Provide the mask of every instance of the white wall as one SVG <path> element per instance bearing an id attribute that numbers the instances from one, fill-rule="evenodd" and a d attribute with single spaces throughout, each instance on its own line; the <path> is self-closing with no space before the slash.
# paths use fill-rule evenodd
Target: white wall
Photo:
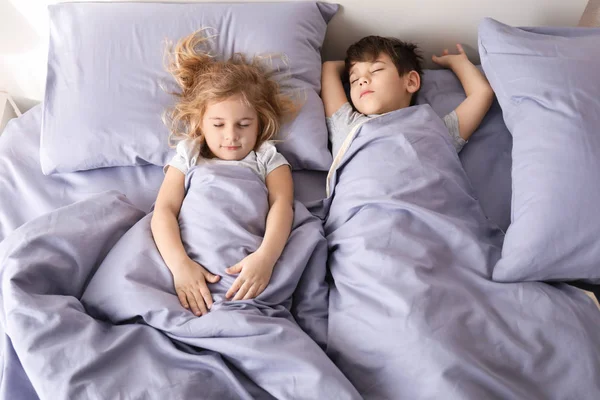
<path id="1" fill-rule="evenodd" d="M 364 0 L 338 0 L 343 7 L 330 24 L 323 50 L 324 59 L 342 58 L 347 46 L 362 37 L 371 34 L 396 37 L 417 42 L 423 50 L 426 58 L 446 47 L 451 48 L 458 42 L 463 43 L 470 55 L 476 62 L 477 25 L 482 17 L 489 16 L 508 24 L 520 26 L 573 26 L 577 24 L 588 0 Z M 22 108 L 26 109 L 42 99 L 46 72 L 46 57 L 48 36 L 47 5 L 65 1 L 47 0 L 0 0 L 0 89 L 10 92 Z M 8 22 L 2 19 L 11 16 Z"/>

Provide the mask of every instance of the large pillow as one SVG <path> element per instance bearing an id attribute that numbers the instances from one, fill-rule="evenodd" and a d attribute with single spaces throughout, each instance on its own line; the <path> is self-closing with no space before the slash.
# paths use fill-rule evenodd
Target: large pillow
<path id="1" fill-rule="evenodd" d="M 49 6 L 51 24 L 47 79 L 44 106 L 40 154 L 42 170 L 46 174 L 116 166 L 128 166 L 150 164 L 165 165 L 173 154 L 167 143 L 168 131 L 161 119 L 162 112 L 175 101 L 165 90 L 173 81 L 165 69 L 163 58 L 166 40 L 173 42 L 203 27 L 210 27 L 217 35 L 214 39 L 214 51 L 225 58 L 239 51 L 249 55 L 270 53 L 283 54 L 288 58 L 289 71 L 282 70 L 281 76 L 292 75 L 286 82 L 299 91 L 304 104 L 297 118 L 284 129 L 279 149 L 295 169 L 327 170 L 331 163 L 331 155 L 327 148 L 327 134 L 322 103 L 319 97 L 321 61 L 320 50 L 328 22 L 337 11 L 338 5 L 315 2 L 253 3 L 221 4 L 209 3 L 69 3 Z"/>
<path id="2" fill-rule="evenodd" d="M 461 161 L 483 210 L 487 217 L 505 232 L 510 224 L 511 190 L 511 161 L 512 138 L 504 122 L 501 108 L 495 100 L 490 109 L 480 125 L 459 155 Z M 422 84 L 416 100 L 417 104 L 428 103 L 441 118 L 456 108 L 466 97 L 464 90 L 457 77 L 451 70 L 425 70 L 423 75 Z"/>
<path id="3" fill-rule="evenodd" d="M 512 202 L 512 222 L 507 232 L 501 259 L 493 269 L 493 278 L 498 281 L 547 280 L 584 280 L 600 283 L 600 29 L 584 28 L 548 28 L 520 29 L 511 27 L 490 19 L 485 19 L 479 26 L 479 48 L 483 67 L 502 108 L 506 124 L 513 137 L 512 168 L 513 197 Z"/>

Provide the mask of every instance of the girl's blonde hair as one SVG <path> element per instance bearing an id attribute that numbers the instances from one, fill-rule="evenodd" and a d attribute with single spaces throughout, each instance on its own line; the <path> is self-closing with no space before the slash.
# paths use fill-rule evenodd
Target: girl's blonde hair
<path id="1" fill-rule="evenodd" d="M 267 66 L 264 58 L 254 56 L 250 61 L 243 54 L 237 53 L 227 60 L 221 61 L 215 59 L 208 50 L 209 38 L 204 35 L 205 28 L 179 40 L 171 51 L 167 51 L 167 69 L 173 76 L 181 92 L 171 93 L 178 97 L 176 104 L 165 112 L 163 119 L 170 130 L 169 141 L 171 145 L 184 138 L 200 139 L 204 155 L 207 151 L 201 129 L 203 116 L 209 103 L 222 101 L 234 95 L 241 95 L 244 102 L 256 111 L 259 121 L 259 130 L 255 150 L 266 141 L 272 139 L 278 132 L 284 119 L 293 117 L 298 108 L 292 98 L 282 93 L 281 86 L 273 77 L 278 71 Z"/>

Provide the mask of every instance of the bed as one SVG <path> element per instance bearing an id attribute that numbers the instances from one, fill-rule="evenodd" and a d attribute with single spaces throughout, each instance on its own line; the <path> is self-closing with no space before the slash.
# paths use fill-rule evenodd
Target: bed
<path id="1" fill-rule="evenodd" d="M 113 398 L 349 398 L 595 398 L 600 391 L 600 308 L 592 292 L 600 282 L 595 203 L 599 190 L 591 172 L 600 162 L 598 140 L 590 133 L 597 120 L 593 95 L 600 81 L 592 66 L 600 60 L 587 52 L 600 35 L 596 28 L 583 31 L 555 28 L 523 30 L 485 19 L 470 47 L 499 97 L 461 154 L 434 150 L 447 145 L 436 122 L 466 97 L 456 77 L 449 71 L 426 69 L 416 107 L 377 118 L 354 131 L 339 154 L 330 154 L 318 91 L 322 43 L 326 58 L 336 58 L 361 30 L 343 36 L 341 24 L 353 20 L 355 6 L 304 2 L 247 4 L 83 3 L 53 5 L 45 101 L 10 122 L 0 138 L 0 269 L 2 283 L 0 399 Z M 281 261 L 295 273 L 273 275 L 273 290 L 258 300 L 236 304 L 221 299 L 209 318 L 195 319 L 177 305 L 168 277 L 148 239 L 148 218 L 163 178 L 162 166 L 174 154 L 164 143 L 164 128 L 156 117 L 171 100 L 161 85 L 168 81 L 161 63 L 162 42 L 206 25 L 228 33 L 215 39 L 219 53 L 279 51 L 286 54 L 294 85 L 302 91 L 305 106 L 279 146 L 292 165 L 296 211 L 293 231 Z M 570 77 L 574 92 L 553 92 L 555 77 L 540 64 L 523 71 L 506 66 L 525 65 L 532 53 L 549 63 L 562 59 L 555 70 Z M 232 216 L 216 208 L 202 218 L 226 222 L 198 234 L 204 239 L 236 237 Z M 558 127 L 575 126 L 579 128 L 566 153 L 560 136 L 552 136 L 556 146 L 534 147 Z M 240 208 L 248 230 L 265 216 Z M 523 118 L 513 100 L 524 98 L 534 119 Z M 533 179 L 538 164 L 552 171 L 552 180 Z M 429 54 L 438 44 L 421 37 Z M 420 130 L 423 120 L 432 125 L 425 138 Z M 557 213 L 557 205 L 572 204 L 569 212 Z M 398 149 L 390 161 L 384 148 Z M 225 186 L 214 188 L 229 194 L 236 190 Z M 557 158 L 568 168 L 554 170 Z M 103 107 L 86 107 L 91 98 Z M 581 109 L 579 95 L 591 105 Z M 88 86 L 92 77 L 108 77 Z M 100 55 L 111 62 L 94 63 Z M 251 194 L 252 177 L 244 185 Z"/>

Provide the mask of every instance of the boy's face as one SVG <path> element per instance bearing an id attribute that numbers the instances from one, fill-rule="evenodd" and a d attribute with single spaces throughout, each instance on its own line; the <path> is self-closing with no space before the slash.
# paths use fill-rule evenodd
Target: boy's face
<path id="1" fill-rule="evenodd" d="M 410 106 L 412 95 L 420 88 L 420 80 L 417 72 L 411 71 L 403 76 L 399 75 L 398 71 L 391 58 L 386 53 L 381 53 L 373 61 L 357 62 L 353 64 L 349 71 L 350 93 L 353 104 L 359 112 L 366 115 L 381 114 Z"/>

